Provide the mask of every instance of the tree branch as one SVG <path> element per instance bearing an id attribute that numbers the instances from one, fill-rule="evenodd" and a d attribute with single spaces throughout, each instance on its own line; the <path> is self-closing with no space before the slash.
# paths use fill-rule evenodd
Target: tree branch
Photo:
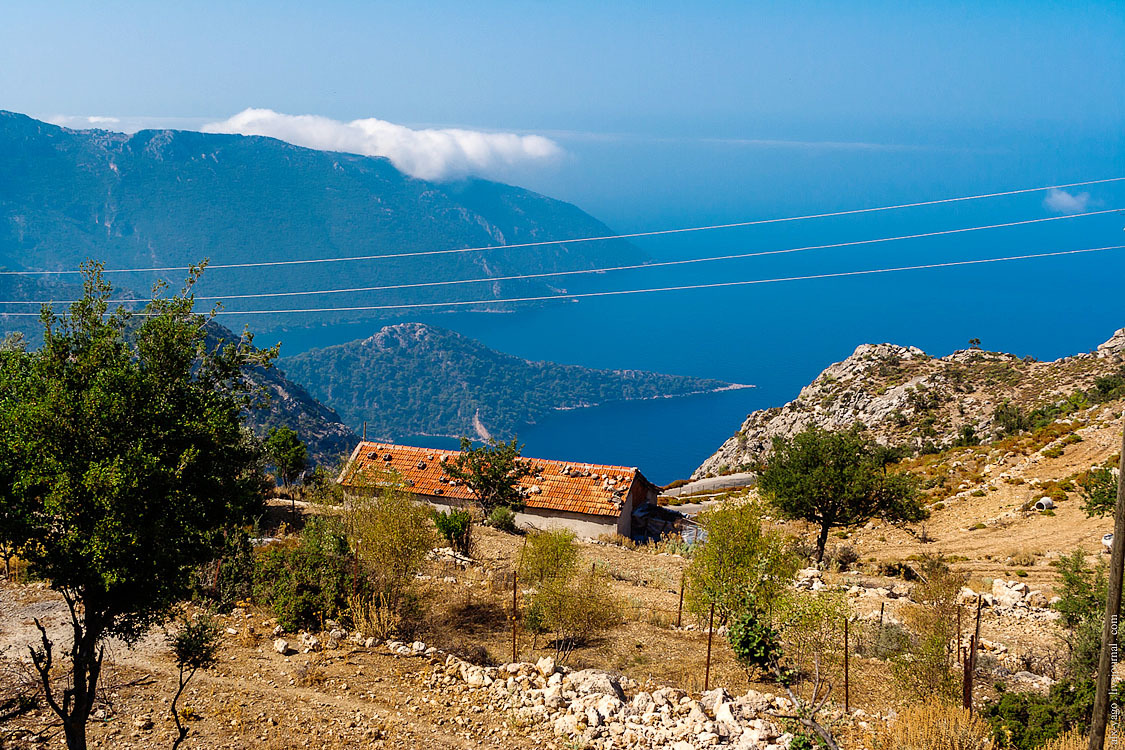
<path id="1" fill-rule="evenodd" d="M 67 715 L 57 701 L 51 686 L 50 673 L 53 661 L 53 644 L 49 639 L 45 628 L 37 617 L 33 620 L 40 633 L 42 644 L 42 650 L 37 650 L 32 646 L 28 646 L 33 665 L 39 675 L 44 688 L 45 699 L 50 707 L 61 719 L 66 720 Z"/>

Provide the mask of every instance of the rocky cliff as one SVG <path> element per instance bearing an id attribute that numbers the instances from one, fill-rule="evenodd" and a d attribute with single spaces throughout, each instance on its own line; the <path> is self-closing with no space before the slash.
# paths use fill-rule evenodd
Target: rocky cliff
<path id="1" fill-rule="evenodd" d="M 755 468 L 771 451 L 773 437 L 790 437 L 813 425 L 834 430 L 863 424 L 879 441 L 925 453 L 960 442 L 972 443 L 993 438 L 1010 427 L 1010 420 L 1028 419 L 1037 412 L 1043 417 L 1061 418 L 1101 392 L 1103 396 L 1119 385 L 1125 352 L 1125 329 L 1121 329 L 1095 351 L 1048 362 L 968 348 L 937 359 L 916 348 L 891 344 L 861 345 L 846 360 L 831 365 L 786 405 L 750 413 L 739 430 L 693 473 L 693 479 Z"/>

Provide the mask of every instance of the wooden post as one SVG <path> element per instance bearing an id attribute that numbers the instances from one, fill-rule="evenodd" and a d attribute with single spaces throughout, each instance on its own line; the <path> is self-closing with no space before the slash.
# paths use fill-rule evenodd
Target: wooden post
<path id="1" fill-rule="evenodd" d="M 881 632 L 883 626 L 885 602 L 880 602 L 880 611 L 878 627 L 879 631 Z"/>
<path id="2" fill-rule="evenodd" d="M 963 655 L 962 636 L 962 605 L 958 602 L 957 609 L 957 640 L 956 651 L 959 664 L 963 664 L 962 655 Z"/>
<path id="3" fill-rule="evenodd" d="M 1116 708 L 1118 696 L 1110 691 L 1114 667 L 1117 661 L 1118 625 L 1121 608 L 1123 573 L 1125 566 L 1125 432 L 1123 432 L 1115 513 L 1114 534 L 1112 545 L 1105 619 L 1103 627 L 1089 745 L 1089 750 L 1101 750 L 1105 745 L 1108 718 L 1111 700 Z"/>
<path id="4" fill-rule="evenodd" d="M 363 442 L 367 442 L 367 421 L 365 420 L 363 421 L 362 440 Z"/>
<path id="5" fill-rule="evenodd" d="M 969 655 L 965 658 L 963 666 L 963 708 L 971 713 L 972 709 L 973 675 L 973 662 L 975 661 L 976 639 L 975 635 L 970 637 L 970 650 Z"/>
<path id="6" fill-rule="evenodd" d="M 513 569 L 513 576 L 512 623 L 512 663 L 517 662 L 517 608 L 518 604 L 517 599 L 517 573 Z"/>
<path id="7" fill-rule="evenodd" d="M 844 682 L 845 714 L 850 713 L 849 650 L 849 619 L 845 616 L 844 625 Z"/>
<path id="8" fill-rule="evenodd" d="M 971 715 L 973 710 L 973 694 L 977 652 L 980 641 L 980 625 L 983 597 L 978 594 L 978 599 L 975 630 L 970 642 L 969 654 L 964 666 L 963 699 L 963 706 Z"/>
<path id="9" fill-rule="evenodd" d="M 704 693 L 709 689 L 709 679 L 711 662 L 712 642 L 713 632 L 714 602 L 712 602 L 710 609 L 707 646 L 707 651 L 705 669 L 705 674 Z"/>
<path id="10" fill-rule="evenodd" d="M 679 595 L 679 602 L 677 616 L 676 627 L 680 628 L 682 624 L 682 614 L 684 595 L 686 572 L 682 572 L 681 577 L 681 583 Z"/>

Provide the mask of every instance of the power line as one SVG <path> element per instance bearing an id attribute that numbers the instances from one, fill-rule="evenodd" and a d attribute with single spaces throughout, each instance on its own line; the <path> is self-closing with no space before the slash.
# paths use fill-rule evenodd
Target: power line
<path id="1" fill-rule="evenodd" d="M 625 239 L 726 229 L 870 213 L 1015 195 L 1059 189 L 1123 181 L 1125 176 L 1101 179 L 917 202 L 823 213 L 681 228 L 598 236 L 452 249 L 404 252 L 387 254 L 222 264 L 209 264 L 208 269 L 250 268 L 388 259 L 474 252 Z M 119 269 L 103 269 L 103 274 L 187 271 L 189 266 Z M 28 270 L 24 271 L 0 271 L 0 275 L 57 275 L 80 274 L 81 270 Z"/>
<path id="2" fill-rule="evenodd" d="M 1091 248 L 1000 257 L 873 269 L 760 279 L 648 288 L 496 299 L 390 305 L 264 310 L 218 311 L 216 315 L 268 315 L 298 313 L 326 313 L 450 307 L 475 305 L 562 300 L 718 288 L 813 280 L 848 277 L 918 270 L 923 270 L 1084 254 L 1125 248 L 1125 244 Z M 38 317 L 40 313 L 0 313 L 0 317 Z"/>
<path id="3" fill-rule="evenodd" d="M 898 267 L 764 279 L 663 287 L 530 297 L 437 303 L 417 303 L 402 305 L 364 306 L 329 308 L 286 309 L 282 310 L 219 311 L 219 315 L 253 315 L 283 313 L 305 313 L 426 308 L 555 300 L 599 297 L 716 288 L 835 278 L 916 270 L 930 269 L 1073 255 L 1125 248 L 1125 244 L 1094 248 L 1023 255 Z"/>
<path id="4" fill-rule="evenodd" d="M 916 239 L 1074 219 L 1118 212 L 1124 210 L 1116 208 L 1082 213 L 906 235 L 763 251 L 605 267 L 466 279 L 318 290 L 201 296 L 194 296 L 197 301 L 212 301 L 320 295 L 382 291 L 531 279 L 635 270 L 757 257 L 800 252 Z M 70 304 L 76 300 L 17 301 L 0 301 L 0 305 L 17 304 Z M 139 299 L 117 299 L 108 301 L 117 304 L 147 302 Z"/>

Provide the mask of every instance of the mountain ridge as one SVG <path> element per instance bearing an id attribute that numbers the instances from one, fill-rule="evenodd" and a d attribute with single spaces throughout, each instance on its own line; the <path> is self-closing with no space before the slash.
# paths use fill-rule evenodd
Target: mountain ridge
<path id="1" fill-rule="evenodd" d="M 366 421 L 370 435 L 389 440 L 411 435 L 448 436 L 495 434 L 510 438 L 520 427 L 533 423 L 555 410 L 588 407 L 612 401 L 689 395 L 731 388 L 732 384 L 718 380 L 661 374 L 632 369 L 602 370 L 527 359 L 497 351 L 458 333 L 421 323 L 401 323 L 384 327 L 369 337 L 284 358 L 279 364 L 288 375 L 306 384 L 316 397 L 337 409 L 345 421 L 354 426 Z"/>
<path id="2" fill-rule="evenodd" d="M 612 235 L 612 229 L 575 206 L 511 185 L 474 178 L 439 183 L 409 177 L 384 158 L 302 148 L 273 138 L 170 130 L 144 130 L 129 134 L 100 130 L 72 130 L 0 110 L 0 265 L 16 270 L 70 270 L 89 257 L 104 260 L 109 268 L 181 267 L 210 257 L 215 265 L 369 256 L 368 260 L 251 268 L 213 268 L 200 283 L 200 294 L 222 295 L 264 291 L 287 292 L 337 288 L 342 271 L 375 287 L 594 268 L 607 262 L 639 262 L 645 255 L 624 240 L 566 243 L 567 239 Z M 513 280 L 485 283 L 435 286 L 313 297 L 322 306 L 388 305 L 500 298 L 557 289 L 541 280 Z M 456 253 L 458 249 L 546 241 L 557 245 Z M 251 307 L 276 309 L 294 306 L 290 297 L 256 301 Z M 402 251 L 455 251 L 439 255 L 401 257 Z M 260 316 L 252 320 L 259 331 L 277 322 Z M 349 312 L 334 317 L 352 319 L 370 317 L 376 313 Z M 247 304 L 232 299 L 227 312 L 246 309 Z M 130 276 L 147 289 L 151 275 Z"/>
<path id="3" fill-rule="evenodd" d="M 882 443 L 903 447 L 912 452 L 929 452 L 950 447 L 956 442 L 993 440 L 1007 429 L 1006 421 L 1017 417 L 1014 411 L 1002 412 L 1005 403 L 1025 414 L 1041 409 L 1045 419 L 1054 408 L 1061 419 L 1081 406 L 1055 406 L 1078 393 L 1096 392 L 1100 385 L 1125 377 L 1125 327 L 1092 352 L 1073 355 L 1050 362 L 974 348 L 957 351 L 943 357 L 931 357 L 919 348 L 892 344 L 861 344 L 849 357 L 826 368 L 791 401 L 784 405 L 749 413 L 739 429 L 691 474 L 694 479 L 756 469 L 770 453 L 774 437 L 788 438 L 811 426 L 838 431 L 860 423 Z"/>

